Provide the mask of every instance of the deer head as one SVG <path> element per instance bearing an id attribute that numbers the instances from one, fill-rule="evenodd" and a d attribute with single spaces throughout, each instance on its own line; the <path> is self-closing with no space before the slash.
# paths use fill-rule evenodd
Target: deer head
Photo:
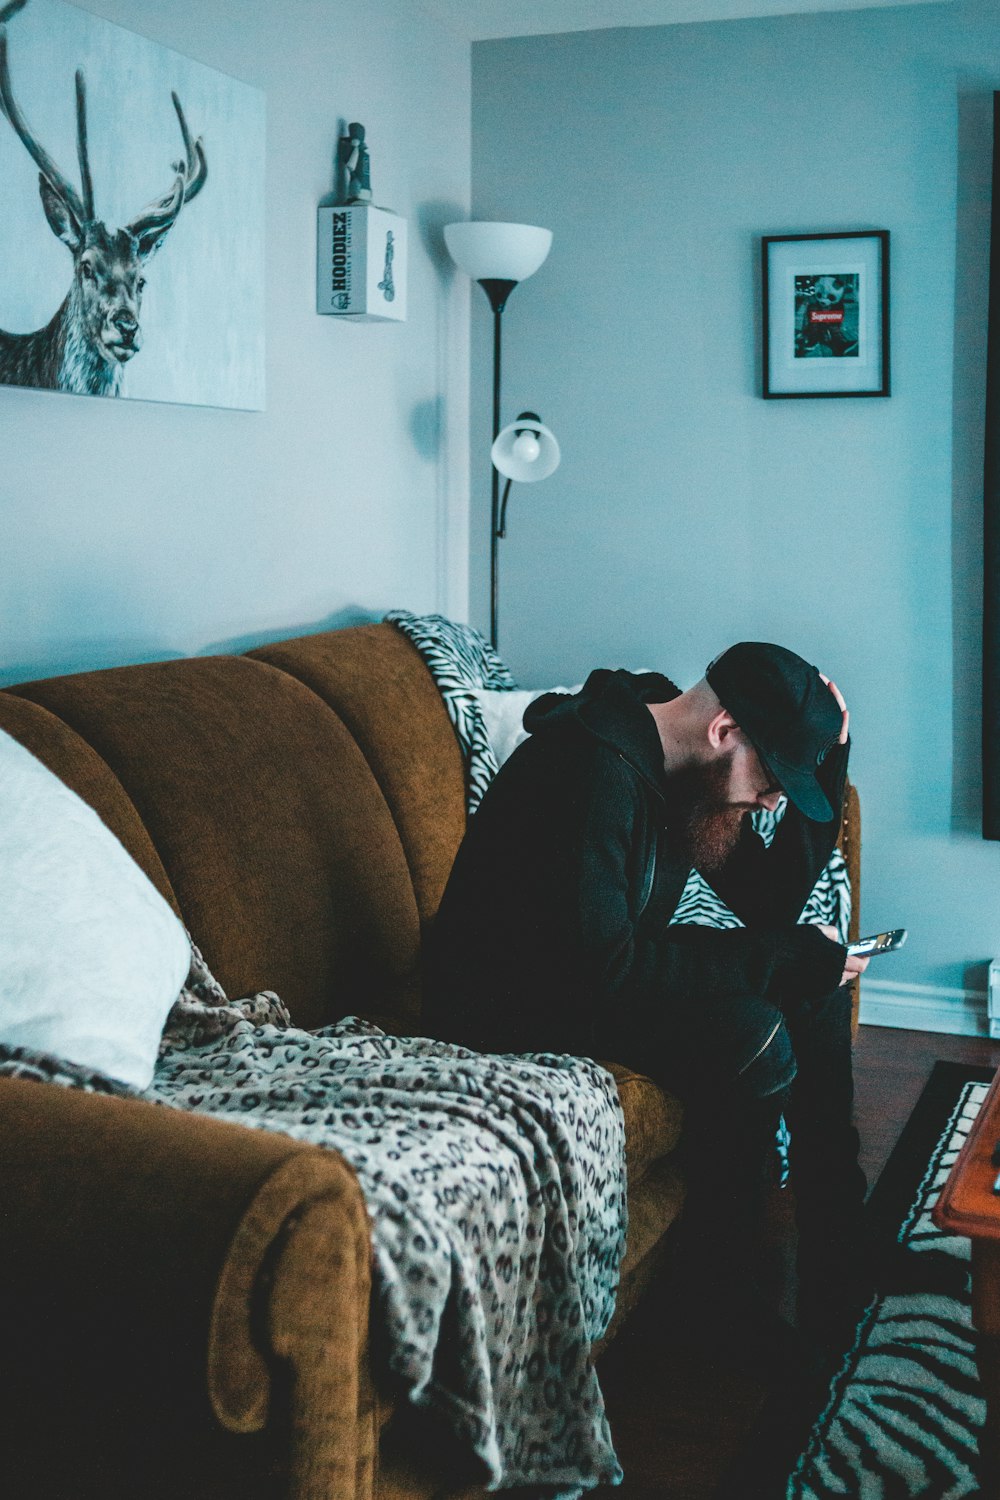
<path id="1" fill-rule="evenodd" d="M 85 82 L 82 70 L 75 72 L 77 143 L 82 193 L 77 191 L 32 133 L 14 97 L 9 70 L 7 33 L 3 24 L 28 1 L 14 0 L 0 10 L 0 108 L 39 169 L 39 189 L 44 212 L 54 234 L 70 249 L 74 263 L 73 282 L 65 305 L 68 340 L 76 344 L 75 358 L 83 362 L 97 360 L 118 371 L 141 349 L 140 317 L 145 267 L 164 241 L 184 205 L 196 196 L 207 179 L 207 163 L 202 140 L 192 140 L 178 96 L 171 94 L 184 146 L 184 159 L 173 163 L 174 181 L 167 193 L 149 204 L 123 227 L 114 229 L 96 217 L 88 151 Z"/>

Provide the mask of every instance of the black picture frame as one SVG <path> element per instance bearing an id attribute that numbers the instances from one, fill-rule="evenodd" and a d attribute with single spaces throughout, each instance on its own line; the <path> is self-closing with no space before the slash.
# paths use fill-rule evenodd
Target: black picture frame
<path id="1" fill-rule="evenodd" d="M 889 230 L 857 230 L 761 237 L 762 275 L 762 394 L 765 399 L 810 399 L 840 397 L 886 397 L 890 396 Z"/>
<path id="2" fill-rule="evenodd" d="M 982 838 L 1000 841 L 1000 92 L 995 92 L 991 223 L 984 460 L 983 567 L 982 757 Z"/>

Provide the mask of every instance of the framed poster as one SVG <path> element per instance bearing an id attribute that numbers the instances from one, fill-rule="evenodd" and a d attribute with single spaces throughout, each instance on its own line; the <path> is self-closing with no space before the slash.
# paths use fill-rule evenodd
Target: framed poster
<path id="1" fill-rule="evenodd" d="M 765 398 L 889 396 L 889 231 L 879 230 L 837 233 L 763 237 L 762 243 L 763 341 L 763 394 Z"/>
<path id="2" fill-rule="evenodd" d="M 263 92 L 61 0 L 0 0 L 0 384 L 79 394 L 253 409 L 264 407 L 264 188 L 265 112 Z"/>

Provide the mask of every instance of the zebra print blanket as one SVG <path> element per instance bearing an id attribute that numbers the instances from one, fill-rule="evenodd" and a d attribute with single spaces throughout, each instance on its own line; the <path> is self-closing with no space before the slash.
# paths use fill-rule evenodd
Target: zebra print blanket
<path id="1" fill-rule="evenodd" d="M 402 1396 L 439 1414 L 466 1456 L 471 1479 L 491 1487 L 542 1486 L 553 1500 L 574 1500 L 586 1489 L 622 1481 L 590 1351 L 612 1316 L 626 1232 L 623 1120 L 614 1079 L 594 1063 L 550 1054 L 503 1058 L 419 1038 L 398 1039 L 353 1016 L 312 1034 L 292 1027 L 278 997 L 267 992 L 230 1004 L 193 944 L 191 974 L 165 1030 L 153 1084 L 144 1092 L 57 1058 L 0 1045 L 0 1074 L 136 1098 L 302 1139 L 341 1152 L 357 1173 L 370 1215 L 373 1251 L 373 1352 Z"/>

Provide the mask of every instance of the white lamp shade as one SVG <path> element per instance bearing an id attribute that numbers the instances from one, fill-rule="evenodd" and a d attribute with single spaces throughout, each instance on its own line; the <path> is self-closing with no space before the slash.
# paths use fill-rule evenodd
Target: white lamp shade
<path id="1" fill-rule="evenodd" d="M 444 227 L 444 235 L 447 248 L 454 262 L 474 280 L 492 279 L 519 282 L 533 274 L 542 264 L 548 255 L 552 240 L 552 231 L 530 225 L 490 221 L 455 222 Z"/>
<path id="2" fill-rule="evenodd" d="M 561 463 L 560 445 L 551 430 L 539 421 L 520 418 L 500 431 L 491 448 L 491 457 L 494 467 L 503 475 L 518 482 L 535 482 L 549 477 Z"/>

